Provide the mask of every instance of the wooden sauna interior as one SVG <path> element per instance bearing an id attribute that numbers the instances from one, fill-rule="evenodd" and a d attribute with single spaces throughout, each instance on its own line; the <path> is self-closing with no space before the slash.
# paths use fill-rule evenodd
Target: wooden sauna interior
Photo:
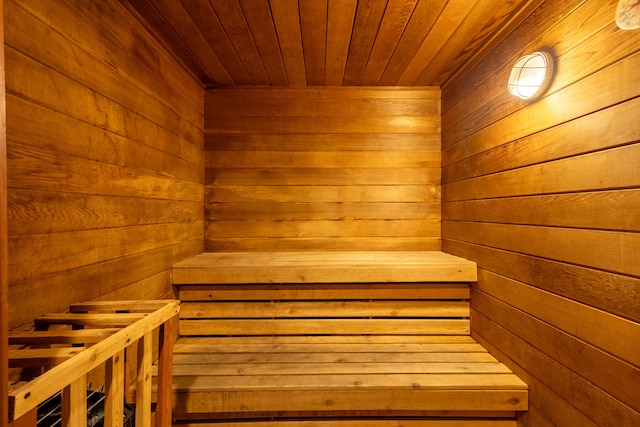
<path id="1" fill-rule="evenodd" d="M 4 37 L 0 209 L 1 346 L 2 364 L 0 417 L 7 421 L 7 331 L 27 326 L 36 316 L 88 300 L 141 300 L 175 298 L 170 267 L 202 252 L 316 252 L 442 251 L 477 263 L 477 281 L 471 289 L 471 335 L 529 386 L 529 407 L 516 421 L 522 426 L 639 426 L 640 418 L 640 30 L 621 30 L 615 23 L 616 0 L 172 0 L 2 0 Z M 549 90 L 535 101 L 521 100 L 507 93 L 507 79 L 515 59 L 539 49 L 552 53 L 556 69 Z"/>

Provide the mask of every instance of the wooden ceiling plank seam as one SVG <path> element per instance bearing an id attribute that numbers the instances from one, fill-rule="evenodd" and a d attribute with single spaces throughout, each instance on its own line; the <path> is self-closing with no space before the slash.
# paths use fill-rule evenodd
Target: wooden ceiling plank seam
<path id="1" fill-rule="evenodd" d="M 191 32 L 189 27 L 197 28 L 194 22 L 188 12 L 181 3 L 174 0 L 153 0 L 152 4 L 157 9 L 164 19 L 184 43 L 205 67 L 213 81 L 217 84 L 233 84 L 234 80 L 216 53 L 211 48 L 201 31 Z M 169 41 L 168 44 L 176 49 L 178 48 Z"/>
<path id="2" fill-rule="evenodd" d="M 153 31 L 178 60 L 206 87 L 213 81 L 222 86 L 368 86 L 442 86 L 460 80 L 504 38 L 504 34 L 514 30 L 529 15 L 546 6 L 544 0 L 466 0 L 166 0 L 118 0 L 128 6 L 132 14 L 137 10 L 144 26 Z M 578 0 L 558 0 L 564 2 Z"/>
<path id="3" fill-rule="evenodd" d="M 288 80 L 284 63 L 280 49 L 276 32 L 275 25 L 268 0 L 240 0 L 240 4 L 255 44 L 261 58 L 271 85 L 278 86 L 288 86 Z"/>
<path id="4" fill-rule="evenodd" d="M 443 72 L 451 67 L 453 62 L 458 59 L 469 45 L 469 39 L 477 36 L 477 31 L 470 31 L 475 26 L 481 26 L 486 29 L 486 22 L 491 22 L 491 19 L 485 19 L 484 16 L 491 16 L 491 11 L 497 8 L 495 5 L 490 5 L 479 0 L 476 0 L 457 23 L 455 30 L 446 39 L 443 43 L 439 45 L 440 49 L 433 55 L 431 61 L 427 64 L 418 77 L 412 84 L 418 85 L 427 81 L 434 82 L 439 72 Z"/>
<path id="5" fill-rule="evenodd" d="M 357 7 L 353 33 L 351 40 L 343 84 L 346 86 L 359 86 L 368 60 L 370 56 L 375 40 L 386 9 L 386 2 L 371 0 L 360 0 Z"/>
<path id="6" fill-rule="evenodd" d="M 327 33 L 328 0 L 305 0 L 299 2 L 300 21 L 300 25 L 302 32 L 302 41 L 306 72 L 307 84 L 314 86 L 324 86 L 325 82 L 326 49 Z"/>
<path id="7" fill-rule="evenodd" d="M 509 5 L 490 4 L 486 2 L 478 1 L 464 18 L 455 33 L 446 42 L 438 54 L 414 84 L 420 85 L 426 82 L 439 86 L 455 73 L 459 67 L 463 66 L 468 57 L 473 54 L 476 49 L 481 49 L 483 44 L 492 38 L 496 32 L 500 31 L 501 23 L 510 18 L 520 6 L 516 7 Z M 523 0 L 519 3 L 526 2 L 531 0 Z M 477 30 L 480 25 L 481 29 Z"/>
<path id="8" fill-rule="evenodd" d="M 357 4 L 357 0 L 329 0 L 328 7 L 327 42 L 325 84 L 328 86 L 341 86 L 343 82 L 346 65 L 354 23 Z"/>
<path id="9" fill-rule="evenodd" d="M 179 0 L 195 25 L 207 42 L 212 50 L 225 66 L 227 70 L 232 77 L 234 85 L 247 84 L 249 85 L 253 83 L 237 53 L 223 26 L 213 8 L 209 2 Z"/>
<path id="10" fill-rule="evenodd" d="M 448 0 L 437 0 L 437 3 L 420 0 L 415 9 L 408 23 L 404 33 L 391 57 L 383 74 L 378 84 L 390 86 L 395 85 L 401 85 L 400 80 L 406 68 L 416 56 L 420 48 L 425 42 L 432 28 L 435 24 Z"/>
<path id="11" fill-rule="evenodd" d="M 208 0 L 218 18 L 236 54 L 254 85 L 269 85 L 270 81 L 264 66 L 263 60 L 259 53 L 245 16 L 244 12 L 238 0 Z"/>
<path id="12" fill-rule="evenodd" d="M 291 86 L 307 86 L 306 75 L 300 23 L 299 8 L 297 0 L 269 0 L 269 3 L 278 41 L 288 80 Z"/>
<path id="13" fill-rule="evenodd" d="M 370 86 L 377 85 L 405 30 L 419 0 L 403 0 L 389 3 L 384 15 L 375 41 L 360 84 Z"/>
<path id="14" fill-rule="evenodd" d="M 454 82 L 461 78 L 473 68 L 473 65 L 479 63 L 490 52 L 497 46 L 516 28 L 521 24 L 536 10 L 546 1 L 544 0 L 528 0 L 525 5 L 517 9 L 506 22 L 501 25 L 499 30 L 493 33 L 490 39 L 481 44 L 480 48 L 474 51 L 470 58 L 464 62 L 462 66 L 457 69 L 455 73 L 448 78 L 446 82 L 443 82 L 443 86 L 446 85 L 450 86 Z"/>
<path id="15" fill-rule="evenodd" d="M 434 46 L 442 46 L 452 35 L 460 25 L 461 21 L 464 16 L 464 11 L 469 9 L 469 0 L 447 0 L 443 7 L 433 21 L 428 33 L 401 75 L 397 82 L 399 84 L 406 84 L 411 85 L 418 79 L 424 70 L 428 67 L 439 52 Z"/>

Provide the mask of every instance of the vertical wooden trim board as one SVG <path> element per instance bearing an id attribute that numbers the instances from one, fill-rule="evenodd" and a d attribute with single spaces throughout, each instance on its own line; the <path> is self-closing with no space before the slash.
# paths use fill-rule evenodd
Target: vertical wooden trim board
<path id="1" fill-rule="evenodd" d="M 5 83 L 4 38 L 4 7 L 3 0 L 0 0 L 0 425 L 4 425 L 8 420 L 8 320 L 8 272 L 7 265 L 8 259 L 7 242 L 8 238 L 7 223 L 7 166 L 6 143 L 6 116 Z"/>
<path id="2" fill-rule="evenodd" d="M 529 384 L 529 411 L 519 421 L 520 426 L 630 426 L 640 425 L 640 279 L 640 122 L 637 114 L 640 103 L 640 31 L 622 31 L 614 23 L 616 0 L 602 2 L 546 1 L 483 60 L 442 88 L 442 179 L 443 251 L 477 261 L 480 274 L 472 293 L 471 334 Z M 558 69 L 548 92 L 536 102 L 526 102 L 508 95 L 506 84 L 511 66 L 520 55 L 542 49 L 552 52 Z"/>

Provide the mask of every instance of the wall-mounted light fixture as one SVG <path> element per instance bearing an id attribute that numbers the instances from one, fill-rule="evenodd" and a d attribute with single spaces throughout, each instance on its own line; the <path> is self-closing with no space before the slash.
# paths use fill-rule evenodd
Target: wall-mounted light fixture
<path id="1" fill-rule="evenodd" d="M 545 52 L 536 52 L 524 56 L 517 60 L 512 69 L 510 75 L 508 82 L 508 89 L 510 93 L 523 99 L 528 99 L 540 96 L 549 86 L 553 72 L 553 61 L 551 55 Z"/>

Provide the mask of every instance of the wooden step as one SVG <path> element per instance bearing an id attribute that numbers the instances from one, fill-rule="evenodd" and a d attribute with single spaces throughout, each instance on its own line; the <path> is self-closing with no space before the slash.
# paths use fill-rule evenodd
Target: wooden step
<path id="1" fill-rule="evenodd" d="M 175 265 L 172 276 L 181 301 L 179 338 L 174 347 L 173 397 L 175 417 L 180 420 L 215 420 L 217 425 L 257 427 L 296 425 L 350 427 L 372 425 L 393 426 L 444 425 L 513 426 L 517 411 L 527 410 L 527 386 L 470 336 L 470 283 L 476 280 L 476 264 L 441 252 L 350 252 L 342 253 L 229 253 L 203 254 Z"/>
<path id="2" fill-rule="evenodd" d="M 242 252 L 230 253 L 204 253 L 175 264 L 172 270 L 174 284 L 274 283 L 348 283 L 363 282 L 367 283 L 386 282 L 472 282 L 477 280 L 476 264 L 468 260 L 438 251 L 353 252 L 275 252 L 253 253 Z"/>
<path id="3" fill-rule="evenodd" d="M 358 411 L 455 411 L 466 413 L 479 410 L 512 413 L 527 409 L 527 386 L 505 366 L 497 361 L 469 337 L 462 342 L 451 342 L 451 337 L 433 337 L 427 342 L 419 338 L 392 336 L 387 344 L 384 336 L 378 336 L 373 342 L 367 337 L 329 337 L 321 343 L 305 342 L 297 337 L 278 337 L 186 338 L 178 340 L 174 347 L 174 415 L 187 418 L 212 413 L 223 414 L 241 412 L 249 417 L 255 413 Z"/>

